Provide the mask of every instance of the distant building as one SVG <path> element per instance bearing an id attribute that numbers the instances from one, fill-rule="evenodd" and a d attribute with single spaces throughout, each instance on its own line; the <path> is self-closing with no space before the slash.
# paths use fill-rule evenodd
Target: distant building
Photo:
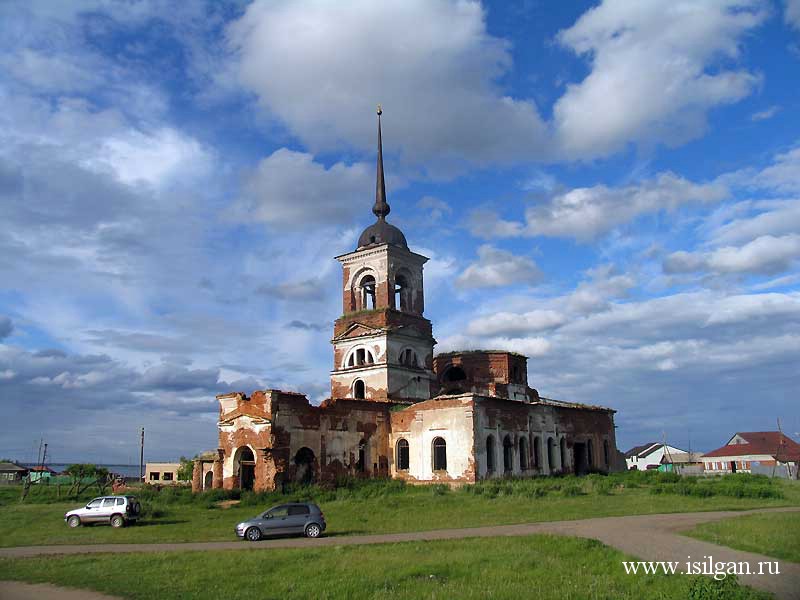
<path id="1" fill-rule="evenodd" d="M 168 485 L 172 485 L 178 483 L 178 471 L 180 468 L 180 463 L 147 463 L 145 470 L 145 483 L 151 484 Z"/>
<path id="2" fill-rule="evenodd" d="M 35 466 L 29 468 L 30 479 L 32 483 L 45 482 L 58 473 L 47 466 Z"/>
<path id="3" fill-rule="evenodd" d="M 666 455 L 670 455 L 674 453 L 686 453 L 686 451 L 660 442 L 653 442 L 646 444 L 634 447 L 624 454 L 628 470 L 640 470 L 657 469 L 662 463 L 662 458 Z"/>
<path id="4" fill-rule="evenodd" d="M 726 445 L 705 454 L 702 458 L 706 472 L 712 474 L 744 472 L 765 472 L 765 468 L 771 471 L 778 467 L 787 476 L 794 479 L 798 478 L 798 467 L 800 463 L 800 444 L 778 431 L 766 432 L 738 432 L 728 441 Z"/>
<path id="5" fill-rule="evenodd" d="M 11 484 L 20 483 L 24 477 L 28 474 L 28 469 L 11 462 L 0 462 L 0 484 Z"/>
<path id="6" fill-rule="evenodd" d="M 666 472 L 676 472 L 681 474 L 694 475 L 701 475 L 704 471 L 704 465 L 702 461 L 703 454 L 696 452 L 670 452 L 663 455 L 658 470 Z"/>

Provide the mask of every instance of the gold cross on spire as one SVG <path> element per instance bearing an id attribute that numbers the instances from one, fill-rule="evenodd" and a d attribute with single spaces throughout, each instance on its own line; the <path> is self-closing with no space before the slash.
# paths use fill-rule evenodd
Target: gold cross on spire
<path id="1" fill-rule="evenodd" d="M 377 107 L 377 115 L 381 116 L 380 115 L 382 114 L 382 108 L 381 104 L 378 104 Z"/>

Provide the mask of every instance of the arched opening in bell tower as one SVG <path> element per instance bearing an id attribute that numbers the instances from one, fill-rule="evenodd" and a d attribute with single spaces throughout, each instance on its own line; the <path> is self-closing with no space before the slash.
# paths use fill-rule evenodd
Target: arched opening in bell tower
<path id="1" fill-rule="evenodd" d="M 408 281 L 408 278 L 402 274 L 398 274 L 395 278 L 394 289 L 394 305 L 395 309 L 406 312 L 411 311 L 411 292 Z"/>
<path id="2" fill-rule="evenodd" d="M 360 281 L 360 290 L 361 296 L 359 308 L 363 310 L 374 310 L 376 307 L 376 285 L 375 278 L 371 275 L 367 275 Z"/>

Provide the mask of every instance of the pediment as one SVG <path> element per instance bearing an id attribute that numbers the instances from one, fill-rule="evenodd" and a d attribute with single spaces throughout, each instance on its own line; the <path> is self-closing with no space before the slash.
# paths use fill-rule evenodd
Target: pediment
<path id="1" fill-rule="evenodd" d="M 223 416 L 219 421 L 218 425 L 241 425 L 245 424 L 250 425 L 267 425 L 271 423 L 271 421 L 266 415 L 253 413 L 255 412 L 235 410 Z"/>
<path id="2" fill-rule="evenodd" d="M 375 335 L 381 334 L 385 330 L 378 328 L 371 327 L 357 322 L 352 324 L 342 333 L 334 338 L 334 340 L 340 340 Z"/>

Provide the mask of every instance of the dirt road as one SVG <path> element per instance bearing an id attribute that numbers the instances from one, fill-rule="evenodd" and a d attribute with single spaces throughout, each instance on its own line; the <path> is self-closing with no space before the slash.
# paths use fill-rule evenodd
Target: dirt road
<path id="1" fill-rule="evenodd" d="M 473 537 L 519 536 L 544 533 L 592 538 L 643 560 L 654 561 L 679 561 L 679 570 L 684 570 L 688 556 L 693 561 L 700 561 L 709 556 L 716 562 L 746 562 L 755 567 L 760 562 L 775 562 L 774 558 L 724 547 L 682 536 L 678 532 L 690 529 L 701 523 L 754 513 L 796 511 L 800 508 L 786 508 L 743 511 L 725 511 L 597 518 L 592 519 L 402 533 L 359 536 L 334 536 L 315 539 L 296 538 L 267 540 L 256 543 L 247 543 L 242 541 L 151 544 L 111 544 L 60 546 L 34 546 L 10 548 L 0 548 L 0 557 L 13 558 L 65 554 L 229 550 L 257 552 L 278 548 L 302 548 L 403 542 L 410 541 L 454 539 Z M 780 575 L 745 575 L 739 578 L 744 584 L 773 593 L 780 600 L 798 600 L 800 596 L 800 564 L 779 561 Z M 0 582 L 0 600 L 22 600 L 27 597 L 8 595 L 6 583 Z"/>

